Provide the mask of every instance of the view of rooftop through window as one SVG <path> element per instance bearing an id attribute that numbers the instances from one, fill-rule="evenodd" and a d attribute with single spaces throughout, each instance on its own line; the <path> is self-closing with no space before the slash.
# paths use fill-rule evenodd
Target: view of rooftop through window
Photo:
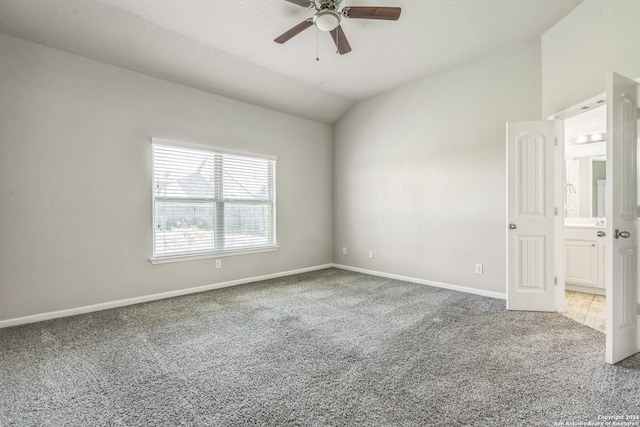
<path id="1" fill-rule="evenodd" d="M 153 150 L 154 238 L 154 257 L 176 256 L 266 247 L 275 245 L 275 160 L 221 152 L 154 144 Z"/>

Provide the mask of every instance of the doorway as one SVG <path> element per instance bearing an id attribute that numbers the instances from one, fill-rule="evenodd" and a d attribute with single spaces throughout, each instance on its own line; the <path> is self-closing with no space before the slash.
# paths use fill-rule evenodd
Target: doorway
<path id="1" fill-rule="evenodd" d="M 561 214 L 565 196 L 565 162 L 562 132 L 565 127 L 557 124 L 583 110 L 591 110 L 606 101 L 607 109 L 606 178 L 604 211 L 606 218 L 605 248 L 606 316 L 605 361 L 612 364 L 640 351 L 638 303 L 638 206 L 637 182 L 638 120 L 640 116 L 640 83 L 612 72 L 606 78 L 606 97 L 599 97 L 545 121 L 507 122 L 507 306 L 507 310 L 552 311 L 565 312 L 565 278 L 564 251 L 565 217 Z"/>
<path id="2" fill-rule="evenodd" d="M 564 119 L 560 125 L 564 127 L 564 163 L 565 169 L 563 186 L 564 192 L 564 241 L 558 245 L 564 256 L 565 308 L 563 314 L 568 318 L 605 333 L 606 319 L 605 252 L 606 246 L 605 232 L 606 226 L 605 200 L 606 184 L 606 104 L 602 102 L 593 107 L 581 110 L 576 114 Z"/>

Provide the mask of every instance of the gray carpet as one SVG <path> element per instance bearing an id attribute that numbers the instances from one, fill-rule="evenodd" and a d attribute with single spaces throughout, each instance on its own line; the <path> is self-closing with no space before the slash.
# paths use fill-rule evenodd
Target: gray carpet
<path id="1" fill-rule="evenodd" d="M 634 356 L 613 367 L 604 363 L 604 335 L 555 313 L 506 312 L 504 301 L 334 269 L 320 271 L 161 301 L 0 330 L 0 426 L 233 426 L 256 425 L 281 426 L 440 426 L 587 425 L 611 416 L 640 415 L 640 356 Z"/>

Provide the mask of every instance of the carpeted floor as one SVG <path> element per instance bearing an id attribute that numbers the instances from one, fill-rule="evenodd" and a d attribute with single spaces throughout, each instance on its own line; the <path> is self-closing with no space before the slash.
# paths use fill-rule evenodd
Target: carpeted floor
<path id="1" fill-rule="evenodd" d="M 604 364 L 604 334 L 554 313 L 506 312 L 504 301 L 339 270 L 326 270 L 134 306 L 0 330 L 0 426 L 261 426 L 483 426 L 594 425 L 613 416 L 640 416 L 640 354 L 613 366 Z"/>

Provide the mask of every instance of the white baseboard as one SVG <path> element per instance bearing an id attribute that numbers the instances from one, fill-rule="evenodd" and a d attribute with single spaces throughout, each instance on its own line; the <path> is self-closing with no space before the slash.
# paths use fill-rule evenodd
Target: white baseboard
<path id="1" fill-rule="evenodd" d="M 430 286 L 479 295 L 500 299 L 506 299 L 506 294 L 482 290 L 405 276 L 337 264 L 325 264 L 316 266 L 234 280 L 213 284 L 142 296 L 57 311 L 43 313 L 0 321 L 0 328 L 3 328 L 87 313 L 164 299 L 222 288 L 251 283 L 259 281 L 282 277 L 334 267 L 340 269 L 415 283 Z"/>
<path id="2" fill-rule="evenodd" d="M 265 280 L 282 277 L 324 269 L 333 267 L 333 264 L 327 264 L 287 271 L 252 277 L 239 279 L 213 284 L 166 292 L 97 304 L 57 311 L 38 314 L 5 320 L 0 321 L 0 328 L 3 328 L 53 319 L 98 311 L 164 299 L 222 288 L 240 285 Z"/>
<path id="3" fill-rule="evenodd" d="M 578 292 L 605 296 L 607 291 L 603 288 L 598 288 L 568 283 L 565 282 L 565 290 L 570 291 L 574 291 Z"/>
<path id="4" fill-rule="evenodd" d="M 477 289 L 456 285 L 422 279 L 410 277 L 394 274 L 371 270 L 356 267 L 334 264 L 333 266 L 337 268 L 382 277 L 415 283 L 435 287 L 468 293 L 505 300 L 507 294 Z"/>

